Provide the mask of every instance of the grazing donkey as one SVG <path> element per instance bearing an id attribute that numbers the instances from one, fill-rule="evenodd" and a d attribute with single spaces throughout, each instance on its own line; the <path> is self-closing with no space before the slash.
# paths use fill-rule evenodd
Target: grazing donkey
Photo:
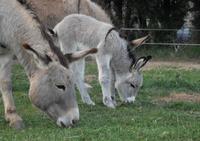
<path id="1" fill-rule="evenodd" d="M 11 67 L 13 63 L 13 56 L 16 56 L 19 62 L 24 68 L 30 82 L 29 97 L 32 103 L 37 107 L 48 115 L 60 126 L 66 127 L 70 126 L 79 119 L 79 111 L 75 95 L 74 82 L 71 71 L 68 69 L 69 63 L 85 56 L 86 54 L 96 52 L 96 49 L 82 51 L 77 53 L 69 54 L 65 57 L 61 52 L 54 44 L 50 36 L 45 31 L 43 27 L 39 22 L 37 17 L 33 13 L 22 1 L 10 0 L 0 0 L 0 92 L 1 90 L 5 111 L 5 118 L 13 128 L 19 129 L 23 127 L 23 122 L 21 117 L 17 113 L 12 94 L 11 73 Z"/>
<path id="2" fill-rule="evenodd" d="M 130 103 L 134 102 L 140 88 L 141 86 L 142 88 L 143 82 L 143 76 L 141 71 L 142 67 L 144 67 L 148 61 L 153 57 L 149 56 L 146 56 L 148 57 L 142 56 L 144 57 L 141 57 L 138 59 L 137 60 L 135 64 L 135 66 L 134 64 L 132 68 L 131 66 L 131 71 L 133 75 L 134 76 L 128 77 L 131 79 L 127 81 L 130 82 L 132 82 L 131 85 L 134 89 L 134 93 L 132 95 L 128 96 L 127 101 L 124 102 Z"/>
<path id="3" fill-rule="evenodd" d="M 147 40 L 149 39 L 149 36 L 144 37 L 130 42 L 125 41 L 124 39 L 120 38 L 119 34 L 114 30 L 112 25 L 102 22 L 98 21 L 91 17 L 83 15 L 73 14 L 64 18 L 54 29 L 54 35 L 52 36 L 57 36 L 61 49 L 63 53 L 70 53 L 87 48 L 90 48 L 94 46 L 98 46 L 98 52 L 96 58 L 99 74 L 99 80 L 101 85 L 103 96 L 103 103 L 107 106 L 113 108 L 115 107 L 115 101 L 111 97 L 115 92 L 116 87 L 122 101 L 126 101 L 131 98 L 135 88 L 132 86 L 132 82 L 127 80 L 134 75 L 130 70 L 130 66 L 135 63 L 135 59 L 132 51 L 137 47 L 143 44 Z M 75 63 L 71 66 L 76 78 L 76 83 L 83 99 L 88 100 L 87 103 L 93 103 L 90 98 L 84 85 L 84 72 L 85 64 L 84 59 L 80 61 Z M 134 45 L 131 49 L 130 44 Z M 68 48 L 65 46 L 68 45 Z"/>
<path id="4" fill-rule="evenodd" d="M 104 22 L 111 23 L 111 20 L 107 15 L 102 8 L 90 0 L 25 0 L 30 4 L 31 4 L 34 9 L 34 10 L 38 16 L 41 20 L 44 25 L 52 29 L 53 29 L 55 25 L 61 21 L 65 16 L 76 13 L 81 13 L 86 15 L 91 16 L 99 20 Z"/>

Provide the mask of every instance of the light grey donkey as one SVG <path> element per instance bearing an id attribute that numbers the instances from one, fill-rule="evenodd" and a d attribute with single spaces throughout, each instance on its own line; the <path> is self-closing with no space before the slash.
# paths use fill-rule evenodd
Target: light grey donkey
<path id="1" fill-rule="evenodd" d="M 72 76 L 72 72 L 68 69 L 70 63 L 81 58 L 90 53 L 95 53 L 97 49 L 84 50 L 77 53 L 63 55 L 61 51 L 55 46 L 50 36 L 46 32 L 43 27 L 39 22 L 37 17 L 31 10 L 27 9 L 28 5 L 21 0 L 0 0 L 0 93 L 1 91 L 5 110 L 5 118 L 13 128 L 19 129 L 23 127 L 23 120 L 17 113 L 12 94 L 11 69 L 13 62 L 13 57 L 15 56 L 19 62 L 24 68 L 30 82 L 29 97 L 32 103 L 56 122 L 58 126 L 67 127 L 72 125 L 79 120 L 79 111 L 75 95 L 74 84 L 74 80 Z"/>
<path id="2" fill-rule="evenodd" d="M 131 72 L 132 70 L 133 77 L 129 77 L 131 78 L 126 82 L 133 82 L 130 85 L 134 88 L 134 92 L 133 95 L 128 96 L 127 101 L 124 101 L 128 103 L 134 102 L 140 88 L 142 87 L 143 83 L 143 76 L 141 70 L 152 57 L 150 56 L 146 56 L 148 57 L 142 56 L 144 57 L 141 57 L 138 59 L 137 60 L 135 64 L 135 66 L 134 64 L 132 68 L 131 66 Z"/>
<path id="3" fill-rule="evenodd" d="M 61 49 L 63 53 L 70 53 L 87 48 L 98 47 L 98 53 L 95 55 L 99 73 L 99 79 L 102 90 L 103 96 L 103 103 L 108 107 L 114 108 L 116 103 L 112 97 L 112 95 L 114 99 L 115 93 L 115 87 L 119 94 L 122 101 L 126 101 L 132 99 L 134 101 L 133 97 L 135 88 L 131 85 L 132 83 L 130 78 L 133 78 L 133 74 L 130 70 L 130 66 L 135 63 L 135 59 L 133 54 L 133 50 L 144 43 L 149 39 L 149 36 L 144 37 L 130 42 L 126 41 L 120 37 L 118 33 L 114 30 L 112 25 L 102 22 L 98 21 L 91 17 L 83 15 L 73 14 L 64 18 L 54 29 L 54 35 L 52 36 L 57 36 Z M 87 103 L 93 104 L 95 103 L 91 100 L 86 88 L 84 85 L 84 76 L 85 60 L 79 61 L 70 66 L 74 73 L 74 77 L 76 77 L 76 83 L 79 90 L 81 94 L 83 101 Z"/>

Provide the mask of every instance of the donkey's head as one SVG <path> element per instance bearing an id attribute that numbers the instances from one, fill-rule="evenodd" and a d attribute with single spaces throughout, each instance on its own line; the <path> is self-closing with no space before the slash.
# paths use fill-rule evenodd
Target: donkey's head
<path id="1" fill-rule="evenodd" d="M 131 69 L 132 74 L 129 76 L 126 82 L 131 86 L 129 87 L 132 87 L 131 91 L 132 89 L 133 93 L 130 93 L 130 95 L 127 95 L 126 102 L 129 102 L 130 103 L 135 101 L 135 97 L 136 97 L 140 88 L 143 84 L 143 76 L 141 72 L 141 70 L 152 57 L 150 56 L 146 56 L 148 57 L 142 56 L 144 57 L 141 57 L 137 60 L 135 64 Z"/>
<path id="2" fill-rule="evenodd" d="M 30 87 L 29 96 L 32 103 L 38 108 L 44 112 L 58 124 L 56 125 L 63 127 L 67 127 L 72 125 L 77 121 L 79 120 L 79 111 L 75 95 L 74 82 L 72 76 L 72 72 L 68 69 L 60 64 L 60 62 L 56 61 L 55 56 L 52 56 L 48 54 L 43 55 L 38 52 L 29 46 L 29 45 L 26 44 L 22 46 L 30 53 L 34 55 L 34 57 L 41 63 L 36 63 L 34 64 L 39 64 L 32 73 L 29 77 L 30 77 Z M 90 49 L 80 52 L 72 54 L 68 54 L 65 56 L 69 59 L 66 60 L 70 63 L 76 60 L 80 59 L 90 53 L 94 53 L 98 50 L 94 49 Z"/>
<path id="3" fill-rule="evenodd" d="M 132 61 L 132 63 L 130 67 L 130 71 L 120 76 L 118 76 L 118 79 L 116 85 L 117 90 L 121 97 L 121 100 L 127 102 L 134 102 L 136 96 L 140 86 L 142 85 L 143 78 L 140 72 L 141 68 L 146 64 L 151 57 L 150 56 L 146 57 L 143 57 L 139 58 L 136 62 L 134 57 L 131 51 L 134 51 L 134 49 L 140 46 L 146 42 L 150 37 L 150 35 L 148 35 L 139 39 L 134 40 L 129 43 L 130 45 L 131 43 L 132 47 L 128 49 L 129 56 Z M 131 58 L 132 57 L 134 58 Z"/>

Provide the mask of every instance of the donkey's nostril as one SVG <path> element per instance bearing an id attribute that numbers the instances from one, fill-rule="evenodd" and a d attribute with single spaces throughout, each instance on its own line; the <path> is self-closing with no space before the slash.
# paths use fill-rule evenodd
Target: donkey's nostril
<path id="1" fill-rule="evenodd" d="M 72 123 L 73 125 L 77 123 L 77 120 L 72 120 Z"/>

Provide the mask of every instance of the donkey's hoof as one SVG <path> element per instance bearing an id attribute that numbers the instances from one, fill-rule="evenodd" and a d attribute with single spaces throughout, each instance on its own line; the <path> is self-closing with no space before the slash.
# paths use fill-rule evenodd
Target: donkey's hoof
<path id="1" fill-rule="evenodd" d="M 114 99 L 113 102 L 114 106 L 117 106 L 117 103 Z"/>
<path id="2" fill-rule="evenodd" d="M 92 89 L 93 88 L 90 84 L 86 83 L 84 84 L 87 89 Z"/>
<path id="3" fill-rule="evenodd" d="M 18 120 L 10 123 L 10 127 L 11 127 L 17 130 L 21 130 L 25 128 L 25 126 L 22 120 Z"/>
<path id="4" fill-rule="evenodd" d="M 88 105 L 96 106 L 94 105 L 96 104 L 92 101 L 88 101 L 90 102 L 84 102 Z"/>
<path id="5" fill-rule="evenodd" d="M 95 103 L 89 98 L 91 97 L 84 97 L 83 100 L 83 102 L 87 104 L 88 105 L 93 105 L 94 107 Z"/>
<path id="6" fill-rule="evenodd" d="M 106 96 L 103 100 L 104 105 L 108 107 L 109 108 L 115 109 L 115 104 L 113 102 L 111 98 L 107 97 Z"/>

